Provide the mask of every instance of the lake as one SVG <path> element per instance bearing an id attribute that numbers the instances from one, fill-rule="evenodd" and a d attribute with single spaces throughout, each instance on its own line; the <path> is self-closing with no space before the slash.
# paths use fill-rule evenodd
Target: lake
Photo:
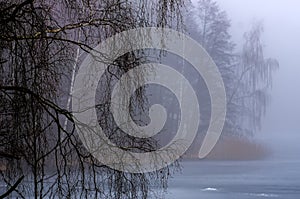
<path id="1" fill-rule="evenodd" d="M 265 198 L 296 199 L 300 199 L 300 158 L 282 159 L 275 158 L 266 160 L 246 161 L 183 161 L 181 165 L 183 165 L 182 172 L 174 175 L 170 182 L 168 192 L 165 197 L 168 199 L 223 199 L 242 199 Z"/>

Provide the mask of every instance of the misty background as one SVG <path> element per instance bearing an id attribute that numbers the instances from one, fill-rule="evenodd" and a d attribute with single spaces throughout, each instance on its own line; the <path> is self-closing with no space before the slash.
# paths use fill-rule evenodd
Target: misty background
<path id="1" fill-rule="evenodd" d="M 299 24 L 300 14 L 299 9 L 300 5 L 300 1 L 294 0 L 251 0 L 247 1 L 227 0 L 216 0 L 222 10 L 226 11 L 228 17 L 231 21 L 230 33 L 236 45 L 236 51 L 242 48 L 244 34 L 254 22 L 262 22 L 264 27 L 263 40 L 265 57 L 273 57 L 277 59 L 280 66 L 278 70 L 273 73 L 273 85 L 271 90 L 269 91 L 270 101 L 267 107 L 266 114 L 262 122 L 262 127 L 260 131 L 255 134 L 255 140 L 263 144 L 272 150 L 272 155 L 263 161 L 227 161 L 219 162 L 211 161 L 199 163 L 191 162 L 184 163 L 183 172 L 184 177 L 176 176 L 171 183 L 171 190 L 167 198 L 176 198 L 185 197 L 188 192 L 188 198 L 212 198 L 216 199 L 233 198 L 256 198 L 299 198 L 299 190 L 300 130 L 300 119 L 299 115 L 300 111 L 300 66 L 300 22 Z M 188 184 L 183 188 L 181 188 L 182 184 Z M 193 0 L 194 4 L 198 0 Z"/>
<path id="2" fill-rule="evenodd" d="M 262 21 L 264 28 L 263 39 L 265 54 L 266 57 L 273 57 L 278 60 L 280 67 L 273 75 L 273 86 L 270 92 L 271 101 L 267 109 L 266 115 L 262 123 L 262 130 L 254 136 L 268 144 L 273 150 L 275 156 L 286 157 L 290 156 L 299 157 L 300 145 L 299 146 L 300 134 L 300 119 L 299 115 L 300 111 L 300 65 L 300 25 L 299 21 L 300 17 L 299 6 L 300 8 L 300 2 L 296 0 L 258 0 L 244 1 L 228 0 L 224 1 L 218 0 L 221 9 L 226 11 L 231 22 L 231 27 L 230 31 L 233 37 L 233 41 L 237 44 L 236 48 L 242 48 L 238 44 L 242 44 L 243 34 L 253 22 Z"/>

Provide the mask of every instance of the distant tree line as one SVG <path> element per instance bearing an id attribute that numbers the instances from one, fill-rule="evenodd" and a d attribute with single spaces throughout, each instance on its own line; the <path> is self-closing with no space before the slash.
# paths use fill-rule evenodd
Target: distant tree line
<path id="1" fill-rule="evenodd" d="M 186 15 L 187 20 L 186 24 L 187 28 L 187 33 L 201 44 L 206 50 L 215 62 L 218 67 L 223 79 L 226 88 L 227 100 L 227 114 L 222 136 L 228 135 L 242 137 L 251 138 L 261 128 L 261 122 L 266 111 L 266 108 L 270 100 L 268 92 L 272 85 L 272 74 L 279 66 L 277 60 L 272 58 L 265 58 L 262 38 L 263 28 L 263 24 L 259 22 L 254 22 L 251 29 L 244 34 L 244 42 L 241 49 L 237 49 L 230 33 L 231 24 L 226 12 L 222 10 L 214 0 L 200 0 L 195 4 L 190 4 L 190 12 Z M 204 110 L 204 123 L 209 124 L 209 110 Z M 203 85 L 198 89 L 205 89 Z M 199 148 L 198 145 L 193 147 Z M 192 18 L 195 20 L 190 20 Z"/>

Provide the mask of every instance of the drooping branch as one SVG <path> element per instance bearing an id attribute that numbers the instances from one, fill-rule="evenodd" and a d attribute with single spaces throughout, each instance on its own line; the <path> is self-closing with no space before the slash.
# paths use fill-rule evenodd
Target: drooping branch
<path id="1" fill-rule="evenodd" d="M 14 86 L 0 86 L 0 91 L 4 92 L 5 91 L 16 91 L 28 94 L 35 98 L 36 99 L 43 104 L 47 105 L 48 106 L 57 112 L 66 116 L 69 120 L 73 122 L 73 118 L 71 113 L 68 111 L 59 107 L 58 105 L 51 101 L 45 98 L 40 95 L 36 94 L 36 93 L 29 89 L 24 87 Z"/>
<path id="2" fill-rule="evenodd" d="M 22 181 L 24 179 L 24 175 L 22 176 L 8 189 L 4 194 L 0 195 L 0 199 L 2 199 L 10 195 L 18 186 Z"/>

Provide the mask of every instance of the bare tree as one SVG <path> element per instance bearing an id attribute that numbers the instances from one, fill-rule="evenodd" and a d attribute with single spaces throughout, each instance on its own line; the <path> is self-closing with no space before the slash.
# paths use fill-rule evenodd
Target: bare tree
<path id="1" fill-rule="evenodd" d="M 260 23 L 255 23 L 249 32 L 245 33 L 244 37 L 245 39 L 242 51 L 238 59 L 238 66 L 235 72 L 236 79 L 234 87 L 229 97 L 230 103 L 236 107 L 237 115 L 236 122 L 239 126 L 238 130 L 244 134 L 253 135 L 261 126 L 262 117 L 264 116 L 269 100 L 268 92 L 272 85 L 272 73 L 280 66 L 276 59 L 270 58 L 265 58 L 264 53 L 263 45 L 261 37 L 263 30 L 263 25 Z"/>
<path id="2" fill-rule="evenodd" d="M 183 3 L 181 0 L 171 1 L 160 0 L 151 2 L 144 0 L 137 5 L 131 1 L 107 0 L 84 0 L 72 1 L 64 0 L 52 1 L 17 0 L 9 2 L 1 1 L 0 24 L 0 57 L 1 63 L 0 74 L 1 78 L 0 83 L 0 154 L 1 162 L 6 168 L 1 171 L 2 182 L 11 187 L 4 195 L 16 196 L 22 198 L 33 197 L 40 198 L 147 198 L 151 192 L 153 187 L 166 188 L 170 167 L 152 173 L 132 174 L 113 170 L 97 161 L 83 146 L 78 137 L 74 132 L 74 122 L 68 106 L 68 95 L 73 83 L 72 78 L 77 65 L 82 61 L 81 54 L 86 54 L 96 45 L 108 37 L 122 31 L 137 27 L 151 26 L 167 26 L 174 23 L 180 24 L 180 10 Z M 107 72 L 107 81 L 116 81 L 111 78 L 118 77 L 143 60 L 140 52 L 133 52 L 120 57 Z M 140 150 L 144 151 L 145 141 L 137 142 L 128 136 L 126 147 L 132 147 L 132 142 Z M 98 105 L 103 110 L 102 114 L 107 115 L 108 103 Z M 136 75 L 135 81 L 143 81 L 145 73 L 140 73 Z M 99 92 L 105 96 L 111 93 L 100 88 Z M 136 96 L 143 102 L 143 91 Z M 102 118 L 99 122 L 105 124 L 111 122 Z M 146 141 L 146 146 L 151 148 L 151 141 Z M 64 117 L 69 121 L 69 125 L 65 125 Z M 67 100 L 61 100 L 62 95 Z M 63 87 L 68 84 L 67 90 Z"/>

